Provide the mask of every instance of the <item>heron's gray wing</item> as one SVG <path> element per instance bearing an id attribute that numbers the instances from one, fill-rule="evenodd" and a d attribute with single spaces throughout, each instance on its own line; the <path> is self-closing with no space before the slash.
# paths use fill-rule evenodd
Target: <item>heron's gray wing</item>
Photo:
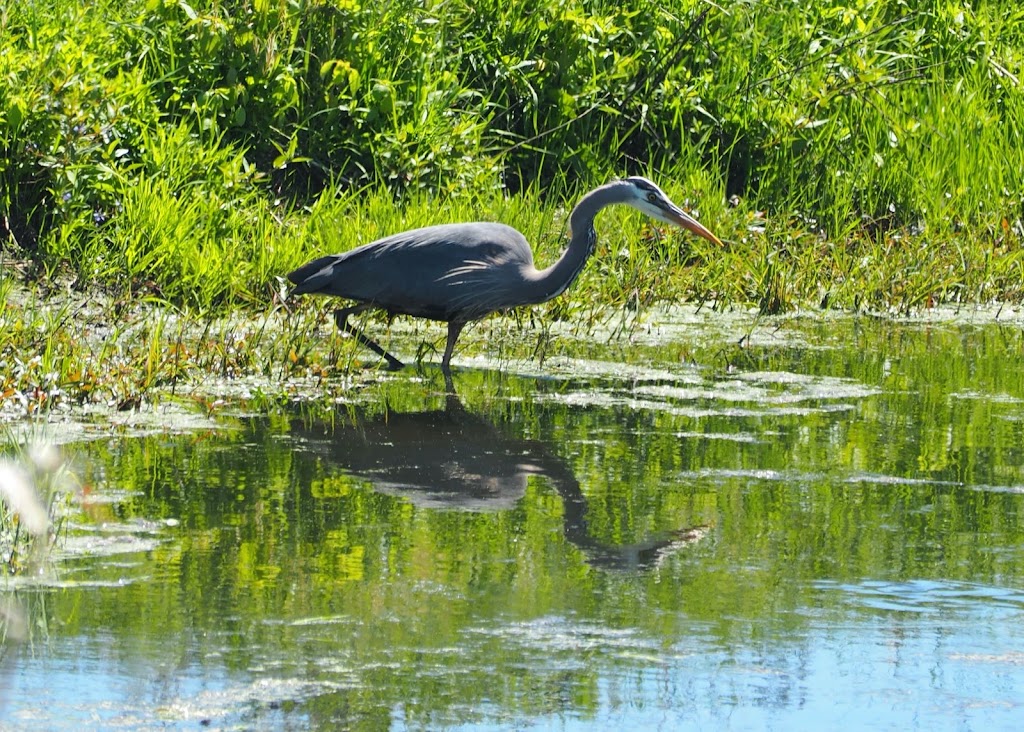
<path id="1" fill-rule="evenodd" d="M 499 301 L 503 289 L 514 284 L 523 268 L 533 266 L 532 253 L 524 237 L 517 230 L 501 224 L 480 222 L 434 226 L 412 230 L 378 240 L 344 253 L 319 258 L 290 273 L 288 277 L 295 285 L 294 294 L 313 293 L 333 295 L 371 304 L 395 312 L 442 320 L 476 318 L 508 304 Z"/>

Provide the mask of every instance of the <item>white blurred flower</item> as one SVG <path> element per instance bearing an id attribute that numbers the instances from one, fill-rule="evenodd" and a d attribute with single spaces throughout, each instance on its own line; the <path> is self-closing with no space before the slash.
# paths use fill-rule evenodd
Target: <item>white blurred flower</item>
<path id="1" fill-rule="evenodd" d="M 59 449 L 51 443 L 38 442 L 31 445 L 28 452 L 29 458 L 37 470 L 43 473 L 54 474 L 63 466 L 63 458 Z"/>
<path id="2" fill-rule="evenodd" d="M 0 461 L 0 499 L 4 500 L 13 512 L 17 513 L 26 530 L 37 536 L 46 534 L 49 524 L 48 513 L 33 485 L 29 474 L 21 467 L 8 461 Z"/>

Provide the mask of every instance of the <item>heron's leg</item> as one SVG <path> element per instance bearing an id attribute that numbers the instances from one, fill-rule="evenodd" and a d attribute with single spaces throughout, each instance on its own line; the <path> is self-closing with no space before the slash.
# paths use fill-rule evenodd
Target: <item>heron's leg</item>
<path id="1" fill-rule="evenodd" d="M 443 355 L 441 367 L 445 376 L 446 386 L 449 392 L 454 393 L 454 386 L 452 382 L 450 370 L 450 362 L 454 347 L 459 335 L 464 327 L 466 323 L 451 321 L 448 325 L 447 341 L 445 350 Z"/>
<path id="2" fill-rule="evenodd" d="M 338 327 L 355 338 L 357 342 L 373 351 L 383 358 L 387 360 L 389 370 L 397 370 L 403 368 L 403 363 L 386 351 L 374 341 L 369 338 L 348 322 L 349 315 L 360 313 L 374 306 L 364 303 L 335 311 L 335 320 Z"/>
<path id="3" fill-rule="evenodd" d="M 441 370 L 446 374 L 452 372 L 452 353 L 455 349 L 455 342 L 459 339 L 459 335 L 466 326 L 465 322 L 457 322 L 453 320 L 449 322 L 449 339 L 444 346 L 444 354 L 441 358 Z"/>

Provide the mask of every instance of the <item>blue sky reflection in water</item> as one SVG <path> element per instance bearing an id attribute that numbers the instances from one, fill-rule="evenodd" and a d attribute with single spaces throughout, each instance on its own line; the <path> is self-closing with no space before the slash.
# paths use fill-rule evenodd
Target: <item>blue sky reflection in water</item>
<path id="1" fill-rule="evenodd" d="M 432 374 L 403 373 L 344 405 L 307 402 L 254 417 L 223 416 L 215 429 L 95 440 L 66 447 L 91 490 L 71 517 L 70 542 L 43 577 L 10 581 L 4 596 L 32 627 L 31 642 L 5 643 L 0 669 L 0 724 L 18 728 L 31 721 L 49 728 L 326 728 L 755 729 L 766 728 L 1017 729 L 1024 716 L 1024 371 L 1014 367 L 1022 346 L 1019 325 L 797 319 L 757 325 L 741 347 L 736 338 L 677 337 L 604 354 L 592 344 L 545 363 L 539 376 L 482 368 L 459 371 L 460 401 L 439 395 Z"/>

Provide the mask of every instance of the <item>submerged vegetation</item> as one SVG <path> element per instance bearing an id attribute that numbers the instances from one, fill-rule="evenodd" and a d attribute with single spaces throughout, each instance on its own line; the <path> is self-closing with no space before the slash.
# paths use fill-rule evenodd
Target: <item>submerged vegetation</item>
<path id="1" fill-rule="evenodd" d="M 904 313 L 938 304 L 1024 301 L 1024 88 L 1024 11 L 1014 2 L 734 2 L 716 6 L 690 0 L 550 3 L 310 0 L 71 2 L 67 0 L 9 0 L 0 13 L 0 399 L 30 413 L 57 389 L 68 403 L 100 399 L 128 409 L 155 386 L 174 385 L 193 369 L 243 373 L 336 366 L 338 353 L 318 354 L 299 326 L 322 321 L 325 302 L 284 303 L 281 275 L 316 254 L 347 249 L 402 228 L 465 219 L 498 219 L 522 229 L 546 264 L 562 249 L 566 209 L 582 191 L 614 175 L 649 174 L 726 242 L 724 249 L 650 228 L 623 211 L 601 215 L 597 256 L 568 294 L 521 317 L 593 323 L 599 305 L 634 314 L 662 301 L 752 305 L 769 314 L 805 306 Z M 273 311 L 284 325 L 265 340 L 262 326 L 210 328 L 238 306 L 248 313 Z"/>

